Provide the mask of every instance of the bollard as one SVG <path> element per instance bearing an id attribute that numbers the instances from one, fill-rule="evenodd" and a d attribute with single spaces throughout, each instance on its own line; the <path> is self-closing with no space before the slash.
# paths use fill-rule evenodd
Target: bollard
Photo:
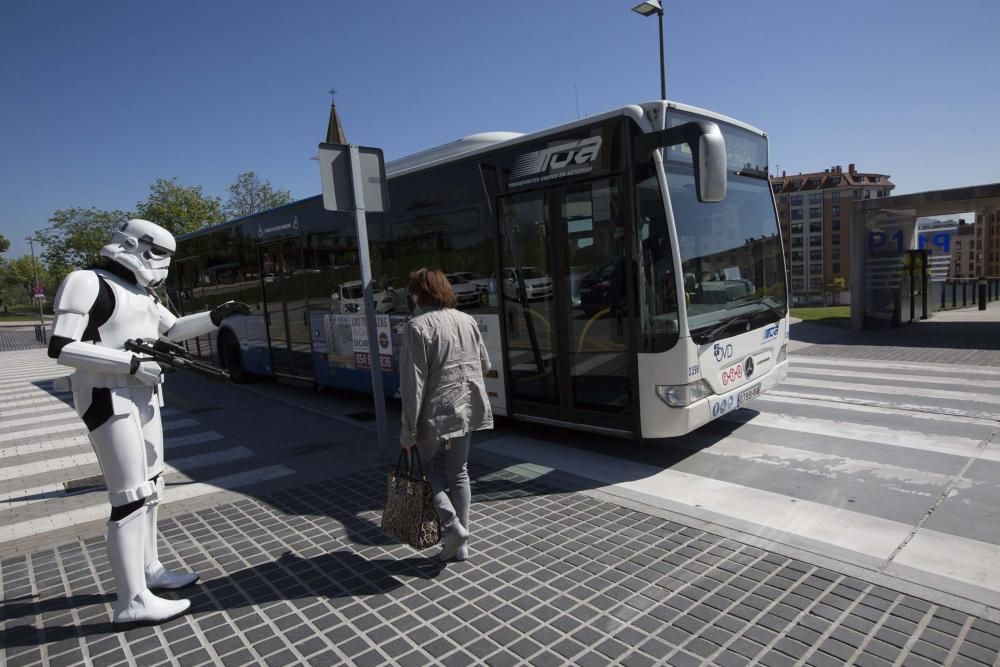
<path id="1" fill-rule="evenodd" d="M 978 282 L 978 300 L 979 310 L 986 310 L 987 306 L 987 282 L 985 278 L 980 278 Z"/>
<path id="2" fill-rule="evenodd" d="M 955 308 L 957 304 L 957 283 L 953 281 L 951 284 L 952 286 L 952 308 Z"/>

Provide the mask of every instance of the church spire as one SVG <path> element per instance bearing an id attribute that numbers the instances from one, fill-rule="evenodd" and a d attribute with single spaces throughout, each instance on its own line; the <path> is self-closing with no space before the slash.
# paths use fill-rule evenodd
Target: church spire
<path id="1" fill-rule="evenodd" d="M 338 115 L 336 109 L 335 101 L 334 97 L 337 92 L 333 89 L 330 90 L 331 98 L 331 107 L 326 136 L 326 143 L 337 144 L 348 144 Z"/>

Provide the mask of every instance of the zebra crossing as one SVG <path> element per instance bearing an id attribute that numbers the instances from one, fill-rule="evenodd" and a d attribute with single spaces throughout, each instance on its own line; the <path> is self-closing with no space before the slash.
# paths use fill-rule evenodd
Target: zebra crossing
<path id="1" fill-rule="evenodd" d="M 1000 438 L 1000 370 L 937 364 L 865 361 L 816 356 L 794 357 L 787 381 L 741 410 L 729 414 L 694 433 L 667 443 L 646 443 L 640 462 L 542 443 L 515 434 L 481 444 L 484 448 L 526 461 L 536 476 L 560 470 L 595 482 L 599 492 L 661 508 L 761 539 L 834 559 L 875 572 L 916 582 L 1000 609 Z"/>
<path id="2" fill-rule="evenodd" d="M 106 518 L 108 510 L 105 490 L 92 484 L 76 490 L 68 489 L 67 482 L 93 479 L 100 475 L 100 465 L 88 441 L 85 427 L 74 411 L 70 392 L 58 389 L 55 380 L 71 372 L 48 358 L 43 348 L 0 353 L 0 518 L 0 548 L 31 536 Z M 296 474 L 294 469 L 281 465 L 256 465 L 256 453 L 243 446 L 227 446 L 224 435 L 208 428 L 185 412 L 168 407 L 162 411 L 166 465 L 164 477 L 166 482 L 165 503 L 190 499 L 222 491 L 236 491 L 260 482 Z"/>

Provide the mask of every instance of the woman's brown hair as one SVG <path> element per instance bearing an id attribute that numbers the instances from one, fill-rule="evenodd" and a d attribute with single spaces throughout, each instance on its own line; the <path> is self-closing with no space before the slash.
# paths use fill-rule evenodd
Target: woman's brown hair
<path id="1" fill-rule="evenodd" d="M 457 302 L 451 285 L 444 273 L 437 269 L 420 268 L 410 274 L 409 292 L 411 296 L 419 299 L 420 305 L 425 307 L 430 306 L 454 308 Z"/>

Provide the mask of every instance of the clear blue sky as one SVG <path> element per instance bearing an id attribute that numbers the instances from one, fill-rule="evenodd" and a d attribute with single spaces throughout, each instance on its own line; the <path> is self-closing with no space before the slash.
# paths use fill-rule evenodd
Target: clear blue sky
<path id="1" fill-rule="evenodd" d="M 28 252 L 24 236 L 46 225 L 51 212 L 72 206 L 132 210 L 157 177 L 174 178 L 220 197 L 238 173 L 250 169 L 300 198 L 320 193 L 318 166 L 310 158 L 325 135 L 332 85 L 349 142 L 383 147 L 389 159 L 477 132 L 491 130 L 534 131 L 576 118 L 578 112 L 590 114 L 659 97 L 657 22 L 629 11 L 638 0 L 507 0 L 503 2 L 360 2 L 313 0 L 279 3 L 272 0 L 143 2 L 38 0 L 6 3 L 0 28 L 0 232 L 12 241 L 9 257 Z M 772 164 L 793 173 L 855 162 L 859 169 L 890 174 L 900 193 L 1000 181 L 1000 3 L 995 0 L 844 0 L 836 1 L 664 0 L 668 98 L 736 116 L 769 132 Z"/>

